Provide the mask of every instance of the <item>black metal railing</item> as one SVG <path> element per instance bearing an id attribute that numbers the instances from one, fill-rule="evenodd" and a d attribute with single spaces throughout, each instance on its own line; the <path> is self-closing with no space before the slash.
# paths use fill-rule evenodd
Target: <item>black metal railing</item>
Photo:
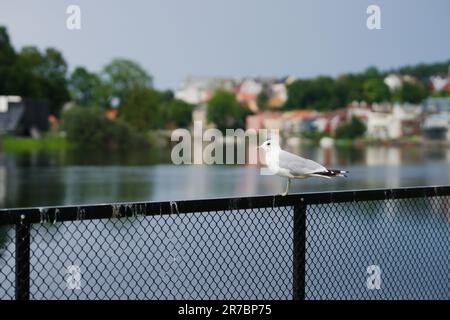
<path id="1" fill-rule="evenodd" d="M 0 209 L 0 299 L 287 299 L 449 299 L 450 223 L 450 187 L 419 187 L 414 188 L 297 194 L 285 196 L 266 196 L 169 202 L 152 202 L 13 209 Z"/>

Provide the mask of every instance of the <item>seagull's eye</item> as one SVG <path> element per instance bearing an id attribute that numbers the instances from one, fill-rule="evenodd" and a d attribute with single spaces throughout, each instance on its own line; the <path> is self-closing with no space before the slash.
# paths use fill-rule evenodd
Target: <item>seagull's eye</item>
<path id="1" fill-rule="evenodd" d="M 268 146 L 270 146 L 270 143 L 267 143 Z"/>

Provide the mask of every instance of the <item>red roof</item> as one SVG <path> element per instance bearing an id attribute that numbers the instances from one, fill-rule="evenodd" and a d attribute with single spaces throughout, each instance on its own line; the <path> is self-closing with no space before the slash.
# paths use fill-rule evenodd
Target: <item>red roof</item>
<path id="1" fill-rule="evenodd" d="M 310 117 L 315 113 L 315 111 L 309 110 L 301 110 L 297 111 L 290 111 L 287 113 L 293 117 L 299 117 L 303 118 Z"/>
<path id="2" fill-rule="evenodd" d="M 255 101 L 257 97 L 257 95 L 255 94 L 243 92 L 239 92 L 238 95 L 238 100 L 241 101 L 246 102 Z"/>

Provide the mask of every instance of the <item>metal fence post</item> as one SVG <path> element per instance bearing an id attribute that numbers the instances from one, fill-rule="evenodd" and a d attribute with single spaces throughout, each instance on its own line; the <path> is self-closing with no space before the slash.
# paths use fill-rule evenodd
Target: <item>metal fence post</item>
<path id="1" fill-rule="evenodd" d="M 293 300 L 305 300 L 305 266 L 306 262 L 305 258 L 306 246 L 306 205 L 302 199 L 301 204 L 294 204 L 293 231 Z"/>
<path id="2" fill-rule="evenodd" d="M 25 218 L 22 214 L 20 222 L 16 223 L 15 230 L 15 300 L 29 300 L 30 284 L 30 223 L 25 222 Z"/>

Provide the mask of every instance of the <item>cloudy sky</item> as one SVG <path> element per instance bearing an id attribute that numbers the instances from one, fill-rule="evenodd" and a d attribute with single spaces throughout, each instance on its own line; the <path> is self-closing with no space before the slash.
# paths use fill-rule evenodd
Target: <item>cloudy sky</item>
<path id="1" fill-rule="evenodd" d="M 321 74 L 334 76 L 346 71 L 360 71 L 371 65 L 384 69 L 403 65 L 446 60 L 450 58 L 450 0 L 343 0 L 339 1 L 323 0 L 105 0 L 27 0 L 1 0 L 0 5 L 0 25 L 6 25 L 16 48 L 31 44 L 43 48 L 50 46 L 55 47 L 62 51 L 72 69 L 77 65 L 83 65 L 97 72 L 114 57 L 124 57 L 136 60 L 154 76 L 156 86 L 161 89 L 177 87 L 182 79 L 189 75 L 212 76 L 275 76 L 292 75 L 300 77 L 309 77 Z M 67 30 L 66 25 L 66 7 L 72 3 L 81 7 L 81 30 Z M 381 30 L 369 30 L 366 26 L 366 9 L 371 3 L 381 6 Z"/>

